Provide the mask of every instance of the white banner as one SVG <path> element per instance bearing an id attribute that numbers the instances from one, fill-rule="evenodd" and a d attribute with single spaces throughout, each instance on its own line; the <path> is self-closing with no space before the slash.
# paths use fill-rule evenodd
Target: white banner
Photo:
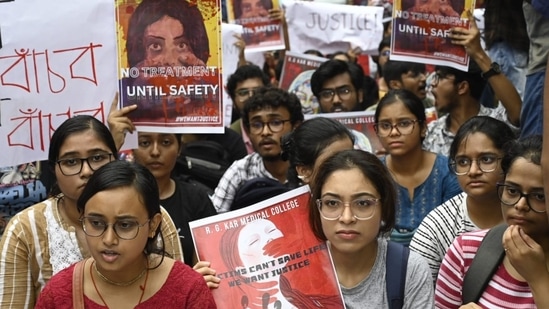
<path id="1" fill-rule="evenodd" d="M 325 54 L 359 48 L 365 53 L 377 53 L 377 49 L 383 35 L 382 19 L 383 15 L 383 7 L 375 6 L 361 6 L 334 4 L 307 1 L 287 1 L 283 3 L 286 7 L 286 14 L 291 50 L 302 53 L 309 49 L 316 49 Z"/>
<path id="2" fill-rule="evenodd" d="M 223 90 L 223 102 L 225 122 L 225 126 L 230 127 L 231 124 L 232 110 L 233 103 L 226 89 L 226 87 L 229 76 L 235 72 L 238 66 L 239 56 L 239 49 L 235 44 L 238 40 L 237 36 L 241 36 L 244 28 L 240 25 L 223 23 L 221 28 L 222 30 L 222 41 L 223 47 L 222 52 L 222 60 L 223 64 L 222 68 Z"/>
<path id="3" fill-rule="evenodd" d="M 0 51 L 0 147 L 0 167 L 5 166 L 46 159 L 51 136 L 54 130 L 67 118 L 80 114 L 93 115 L 105 123 L 113 97 L 117 89 L 114 13 L 114 4 L 112 0 L 20 0 L 9 2 L 0 2 L 0 36 L 2 44 Z"/>

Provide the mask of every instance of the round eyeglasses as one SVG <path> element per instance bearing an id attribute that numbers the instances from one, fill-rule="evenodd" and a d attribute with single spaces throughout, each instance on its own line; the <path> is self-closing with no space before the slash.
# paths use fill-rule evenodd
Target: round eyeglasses
<path id="1" fill-rule="evenodd" d="M 348 202 L 344 202 L 338 199 L 330 198 L 326 198 L 322 199 L 317 199 L 316 202 L 317 206 L 322 217 L 327 220 L 338 220 L 342 215 L 345 207 L 350 207 L 354 218 L 358 220 L 369 220 L 374 216 L 376 207 L 380 200 L 376 198 L 366 198 L 356 199 L 352 201 Z"/>
<path id="2" fill-rule="evenodd" d="M 80 218 L 83 229 L 86 235 L 93 237 L 98 237 L 102 236 L 109 226 L 113 226 L 112 227 L 115 233 L 120 239 L 131 240 L 137 237 L 140 228 L 144 226 L 150 222 L 149 218 L 145 223 L 141 224 L 135 220 L 126 219 L 122 220 L 118 220 L 111 224 L 106 223 L 104 220 L 96 217 L 87 217 L 89 216 Z"/>
<path id="3" fill-rule="evenodd" d="M 536 191 L 528 193 L 524 193 L 517 187 L 513 185 L 504 184 L 498 183 L 497 188 L 499 198 L 502 204 L 509 206 L 514 206 L 519 202 L 522 197 L 525 197 L 529 209 L 537 213 L 546 213 L 545 199 L 545 195 L 543 191 Z"/>
<path id="4" fill-rule="evenodd" d="M 485 173 L 489 173 L 495 171 L 498 165 L 498 161 L 503 158 L 492 155 L 484 155 L 474 159 L 472 159 L 465 156 L 458 156 L 454 159 L 450 160 L 449 163 L 451 169 L 456 175 L 461 176 L 467 174 L 470 170 L 473 162 L 475 162 L 477 166 L 481 171 Z"/>
<path id="5" fill-rule="evenodd" d="M 420 121 L 417 120 L 405 119 L 394 124 L 390 122 L 386 121 L 382 121 L 374 124 L 374 129 L 379 137 L 388 137 L 395 128 L 400 135 L 408 135 L 412 133 L 416 123 Z"/>
<path id="6" fill-rule="evenodd" d="M 86 162 L 92 171 L 95 171 L 112 160 L 113 153 L 105 153 L 103 154 L 97 154 L 90 156 L 86 158 L 68 158 L 57 160 L 56 162 L 58 165 L 62 174 L 66 176 L 72 176 L 80 173 L 83 167 L 84 162 Z"/>

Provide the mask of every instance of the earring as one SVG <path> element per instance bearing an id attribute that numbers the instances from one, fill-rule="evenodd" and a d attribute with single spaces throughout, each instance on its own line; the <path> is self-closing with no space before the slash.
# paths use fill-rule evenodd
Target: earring
<path id="1" fill-rule="evenodd" d="M 303 181 L 305 178 L 305 176 L 301 175 L 296 176 L 301 180 Z"/>

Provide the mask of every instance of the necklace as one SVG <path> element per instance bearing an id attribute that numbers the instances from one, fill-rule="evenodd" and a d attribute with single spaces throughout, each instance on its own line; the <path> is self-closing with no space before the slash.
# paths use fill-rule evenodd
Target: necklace
<path id="1" fill-rule="evenodd" d="M 93 261 L 92 264 L 95 271 L 102 280 L 110 284 L 118 286 L 129 286 L 131 285 L 143 277 L 147 271 L 148 270 L 148 266 L 137 276 L 133 279 L 129 281 L 125 282 L 116 282 L 109 279 L 100 272 L 97 268 L 95 261 Z"/>
<path id="2" fill-rule="evenodd" d="M 140 304 L 142 301 L 146 289 L 149 273 L 148 262 L 147 260 L 147 265 L 146 269 L 136 278 L 141 278 L 143 275 L 143 273 L 146 273 L 145 280 L 143 286 L 139 286 L 140 290 L 142 291 L 137 305 L 136 306 Z M 90 276 L 95 290 L 97 294 L 103 303 L 107 308 L 108 309 L 109 307 L 101 294 L 98 289 L 93 275 L 92 269 L 90 266 Z M 109 283 L 112 282 L 109 280 L 100 273 L 96 267 L 95 262 L 96 261 L 92 261 L 95 270 L 100 277 L 107 279 L 106 282 Z M 133 278 L 132 283 L 138 280 Z M 128 286 L 131 284 L 128 284 L 124 286 Z"/>

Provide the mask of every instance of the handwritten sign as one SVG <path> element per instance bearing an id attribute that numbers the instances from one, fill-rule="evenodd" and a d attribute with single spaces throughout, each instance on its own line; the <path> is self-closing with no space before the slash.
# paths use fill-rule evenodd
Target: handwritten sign
<path id="1" fill-rule="evenodd" d="M 3 45 L 0 51 L 0 100 L 0 132 L 1 166 L 15 165 L 47 158 L 50 138 L 57 126 L 70 117 L 80 114 L 92 115 L 104 122 L 117 87 L 116 76 L 114 9 L 112 1 L 102 0 L 89 1 L 81 0 L 21 0 L 12 2 L 0 3 L 0 25 Z"/>
<path id="2" fill-rule="evenodd" d="M 286 6 L 286 19 L 288 26 L 290 45 L 293 51 L 302 53 L 309 49 L 317 49 L 325 53 L 332 53 L 338 51 L 346 51 L 351 48 L 360 47 L 364 53 L 377 53 L 378 44 L 382 40 L 383 32 L 382 18 L 384 8 L 375 6 L 355 6 L 305 1 L 287 1 Z"/>

